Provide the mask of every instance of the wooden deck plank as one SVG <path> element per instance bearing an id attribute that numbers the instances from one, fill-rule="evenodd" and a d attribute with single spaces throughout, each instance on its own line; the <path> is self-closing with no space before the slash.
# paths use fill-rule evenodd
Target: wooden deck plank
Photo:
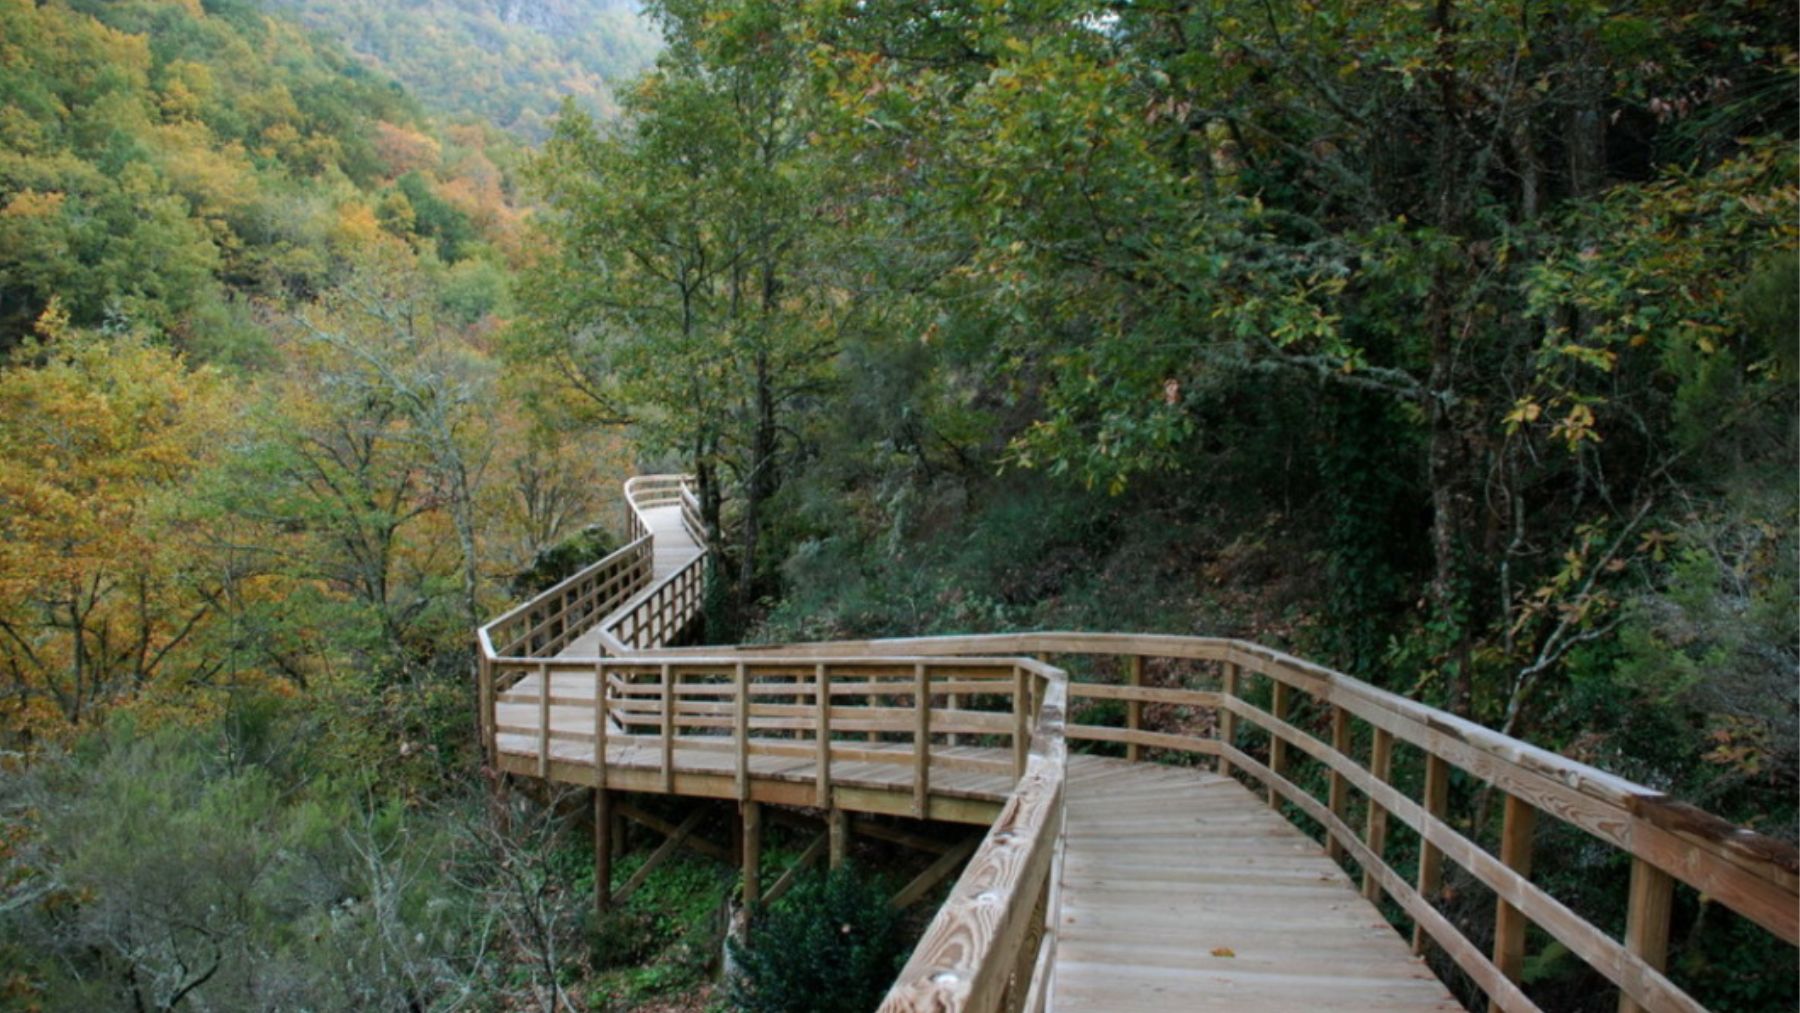
<path id="1" fill-rule="evenodd" d="M 1185 1010 L 1453 1010 L 1459 1008 L 1443 986 L 1317 844 L 1299 832 L 1237 782 L 1198 770 L 1137 765 L 1080 755 L 1069 760 L 1069 793 L 1062 872 L 1054 1008 L 1065 1013 Z"/>

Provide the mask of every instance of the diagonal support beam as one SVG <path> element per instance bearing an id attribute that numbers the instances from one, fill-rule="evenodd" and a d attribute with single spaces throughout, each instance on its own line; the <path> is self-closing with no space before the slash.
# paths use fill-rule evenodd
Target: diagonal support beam
<path id="1" fill-rule="evenodd" d="M 706 814 L 704 807 L 696 807 L 673 833 L 669 835 L 633 875 L 611 898 L 614 905 L 622 904 L 640 887 L 650 874 L 673 854 L 700 823 Z"/>
<path id="2" fill-rule="evenodd" d="M 679 832 L 679 826 L 628 803 L 618 802 L 612 807 L 618 814 L 655 831 L 667 838 Z M 698 836 L 691 835 L 684 843 L 689 849 L 729 864 L 735 861 L 734 855 L 725 848 Z"/>
<path id="3" fill-rule="evenodd" d="M 890 902 L 890 906 L 897 909 L 904 909 L 919 901 L 936 886 L 952 874 L 973 854 L 984 835 L 972 835 L 943 854 L 896 894 Z"/>

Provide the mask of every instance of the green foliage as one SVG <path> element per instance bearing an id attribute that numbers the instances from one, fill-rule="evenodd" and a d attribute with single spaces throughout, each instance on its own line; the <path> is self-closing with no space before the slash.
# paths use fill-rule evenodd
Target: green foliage
<path id="1" fill-rule="evenodd" d="M 747 945 L 730 944 L 740 975 L 728 984 L 734 1007 L 754 1013 L 850 1013 L 878 1007 L 906 953 L 899 913 L 889 907 L 880 882 L 846 865 L 823 875 L 813 874 L 797 883 L 790 893 L 752 920 Z"/>
<path id="2" fill-rule="evenodd" d="M 661 44 L 655 30 L 632 3 L 615 0 L 407 0 L 393 4 L 363 0 L 276 0 L 275 4 L 323 34 L 340 40 L 357 56 L 441 112 L 473 114 L 535 143 L 544 139 L 563 100 L 571 96 L 590 113 L 609 117 L 618 111 L 614 89 L 650 64 Z"/>

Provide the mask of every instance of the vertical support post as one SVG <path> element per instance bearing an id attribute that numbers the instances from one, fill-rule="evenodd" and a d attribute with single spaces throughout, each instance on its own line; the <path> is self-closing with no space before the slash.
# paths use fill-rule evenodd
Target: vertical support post
<path id="1" fill-rule="evenodd" d="M 1236 736 L 1236 714 L 1226 706 L 1221 707 L 1218 718 L 1218 735 L 1223 745 L 1234 745 Z M 1238 665 L 1234 662 L 1225 662 L 1223 666 L 1222 685 L 1222 696 L 1228 701 L 1237 696 L 1239 675 Z M 1228 777 L 1232 775 L 1232 767 L 1229 760 L 1221 756 L 1219 760 L 1219 774 Z"/>
<path id="2" fill-rule="evenodd" d="M 750 799 L 748 730 L 749 726 L 749 706 L 746 668 L 744 662 L 737 662 L 734 671 L 734 735 L 736 751 L 736 791 L 739 802 L 746 802 Z"/>
<path id="3" fill-rule="evenodd" d="M 745 801 L 741 803 L 742 821 L 742 893 L 741 898 L 746 911 L 753 911 L 761 902 L 760 876 L 761 832 L 762 815 L 760 802 Z"/>
<path id="4" fill-rule="evenodd" d="M 1626 930 L 1624 941 L 1627 951 L 1641 958 L 1647 965 L 1660 971 L 1666 964 L 1673 894 L 1673 878 L 1641 858 L 1634 857 L 1631 872 Z M 1627 994 L 1620 994 L 1619 1013 L 1643 1013 L 1644 1008 Z"/>
<path id="5" fill-rule="evenodd" d="M 550 706 L 551 694 L 550 677 L 547 664 L 541 662 L 538 666 L 539 696 L 539 736 L 538 775 L 540 779 L 548 780 L 550 765 Z"/>
<path id="6" fill-rule="evenodd" d="M 606 675 L 604 662 L 597 662 L 595 670 L 595 691 L 593 729 L 595 777 L 595 786 L 599 789 L 605 789 L 607 774 L 606 768 L 607 742 Z"/>
<path id="7" fill-rule="evenodd" d="M 1376 858 L 1385 860 L 1384 854 L 1388 823 L 1388 811 L 1370 797 L 1365 828 L 1364 842 Z M 1371 748 L 1370 771 L 1377 780 L 1385 784 L 1391 782 L 1392 748 L 1393 742 L 1392 733 L 1378 727 L 1374 730 Z M 1372 902 L 1378 902 L 1381 893 L 1379 881 L 1371 868 L 1363 868 L 1362 890 L 1364 897 Z"/>
<path id="8" fill-rule="evenodd" d="M 1522 876 L 1529 878 L 1532 861 L 1531 848 L 1536 819 L 1536 810 L 1531 805 L 1508 793 L 1505 797 L 1500 859 L 1507 866 Z M 1507 978 L 1516 982 L 1520 979 L 1523 964 L 1527 918 L 1503 899 L 1497 902 L 1493 962 Z M 1500 1006 L 1490 1000 L 1490 1013 L 1498 1013 Z"/>
<path id="9" fill-rule="evenodd" d="M 829 868 L 836 869 L 841 867 L 846 860 L 850 834 L 848 815 L 844 810 L 834 807 L 829 810 L 828 817 L 829 847 Z"/>
<path id="10" fill-rule="evenodd" d="M 612 838 L 614 830 L 611 793 L 603 784 L 594 788 L 593 803 L 594 831 L 595 893 L 596 912 L 603 913 L 609 909 L 611 901 L 611 872 L 614 842 Z"/>
<path id="11" fill-rule="evenodd" d="M 1270 771 L 1276 775 L 1285 777 L 1287 768 L 1287 743 L 1273 726 L 1269 731 L 1270 737 Z M 1273 687 L 1271 715 L 1278 722 L 1285 723 L 1289 712 L 1290 700 L 1289 687 L 1277 677 L 1271 676 Z M 1268 803 L 1271 808 L 1279 808 L 1281 797 L 1275 786 L 1268 785 Z"/>
<path id="12" fill-rule="evenodd" d="M 1142 708 L 1142 701 L 1134 697 L 1128 701 L 1127 714 L 1127 727 L 1129 732 L 1134 733 L 1138 732 L 1141 726 Z M 1136 689 L 1142 686 L 1144 670 L 1144 658 L 1140 655 L 1132 655 L 1129 660 L 1129 684 L 1131 688 Z M 1141 754 L 1140 745 L 1134 740 L 1127 743 L 1127 758 L 1129 762 L 1139 762 Z"/>
<path id="13" fill-rule="evenodd" d="M 497 765 L 497 735 L 494 699 L 494 682 L 492 664 L 484 647 L 478 639 L 477 647 L 479 698 L 479 724 L 483 754 L 489 767 Z"/>
<path id="14" fill-rule="evenodd" d="M 954 712 L 959 710 L 961 697 L 959 693 L 949 693 L 947 697 L 946 711 Z M 947 743 L 951 746 L 958 746 L 962 744 L 962 734 L 950 731 L 947 735 Z"/>
<path id="15" fill-rule="evenodd" d="M 1030 674 L 1023 668 L 1015 666 L 1014 671 L 1013 703 L 1014 719 L 1013 736 L 1014 774 L 1015 778 L 1023 776 L 1029 749 L 1029 716 L 1026 684 Z"/>
<path id="16" fill-rule="evenodd" d="M 661 724 L 661 744 L 662 790 L 666 793 L 673 793 L 674 773 L 675 692 L 676 686 L 671 667 L 668 663 L 663 663 L 660 672 L 663 710 Z"/>
<path id="17" fill-rule="evenodd" d="M 1332 749 L 1338 756 L 1349 757 L 1351 750 L 1351 729 L 1348 712 L 1340 706 L 1332 705 L 1331 712 Z M 1347 778 L 1333 768 L 1329 778 L 1328 793 L 1328 806 L 1331 813 L 1341 821 L 1345 818 L 1348 802 L 1349 787 Z M 1334 861 L 1341 860 L 1345 851 L 1343 842 L 1337 832 L 1328 830 L 1326 851 L 1329 858 Z"/>
<path id="18" fill-rule="evenodd" d="M 1440 821 L 1445 818 L 1448 805 L 1449 763 L 1435 754 L 1427 753 L 1422 805 L 1428 817 Z M 1433 904 L 1441 884 L 1443 856 L 1441 850 L 1427 839 L 1421 839 L 1421 851 L 1418 866 L 1417 891 L 1428 904 Z M 1415 922 L 1412 949 L 1415 955 L 1423 953 L 1425 934 L 1422 924 Z"/>
<path id="19" fill-rule="evenodd" d="M 816 804 L 821 808 L 831 808 L 832 795 L 830 761 L 831 743 L 830 718 L 830 686 L 826 665 L 821 663 L 816 666 L 815 681 L 816 711 Z"/>
<path id="20" fill-rule="evenodd" d="M 915 664 L 914 700 L 915 704 L 914 757 L 914 812 L 920 819 L 928 815 L 929 788 L 930 718 L 929 671 L 923 663 Z"/>

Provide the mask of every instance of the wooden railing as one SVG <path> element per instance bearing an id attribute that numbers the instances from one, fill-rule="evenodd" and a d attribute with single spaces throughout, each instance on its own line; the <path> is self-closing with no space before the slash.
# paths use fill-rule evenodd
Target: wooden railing
<path id="1" fill-rule="evenodd" d="M 1111 743 L 1130 759 L 1198 757 L 1266 792 L 1273 807 L 1318 826 L 1330 855 L 1360 870 L 1365 897 L 1390 899 L 1412 923 L 1415 952 L 1435 944 L 1499 1010 L 1537 1010 L 1521 987 L 1527 925 L 1535 925 L 1617 988 L 1621 1011 L 1703 1009 L 1665 974 L 1673 896 L 1680 883 L 1791 945 L 1800 939 L 1800 864 L 1793 846 L 1735 827 L 1658 792 L 1300 659 L 1239 640 L 1114 634 L 1044 633 L 728 648 L 656 649 L 698 610 L 698 564 L 634 589 L 600 628 L 608 658 L 548 659 L 576 626 L 576 602 L 611 600 L 599 568 L 642 569 L 611 557 L 575 578 L 588 592 L 555 589 L 483 628 L 483 718 L 492 744 L 494 689 L 535 671 L 545 687 L 557 672 L 578 671 L 594 679 L 594 695 L 561 702 L 592 709 L 592 729 L 556 729 L 554 693 L 537 693 L 538 722 L 504 732 L 537 734 L 541 775 L 556 776 L 557 742 L 622 742 L 659 750 L 662 790 L 678 788 L 677 751 L 729 753 L 740 799 L 759 756 L 815 756 L 814 804 L 827 805 L 845 787 L 832 782 L 832 763 L 853 761 L 909 769 L 916 814 L 932 815 L 931 771 L 985 764 L 1013 779 L 1004 807 L 883 1004 L 884 1011 L 1043 1009 L 1054 983 L 1057 916 L 1055 857 L 1061 834 L 1068 742 Z M 1626 856 L 1631 868 L 1623 933 L 1616 938 L 1531 880 L 1533 841 L 1557 824 Z M 1496 898 L 1490 947 L 1467 936 L 1439 907 L 1448 861 Z M 680 479 L 627 485 L 635 504 L 666 505 L 684 499 Z M 1009 764 L 945 755 L 935 746 L 956 742 L 1011 745 Z M 1188 714 L 1179 731 L 1150 730 L 1145 715 L 1179 710 Z M 564 773 L 603 787 L 607 770 L 588 761 Z M 1179 672 L 1174 685 L 1148 685 L 1159 670 Z M 1409 829 L 1414 847 L 1397 848 L 1393 828 Z M 1085 716 L 1110 710 L 1115 719 L 1084 723 Z M 1410 876 L 1395 866 L 1412 852 Z M 1080 673 L 1073 679 L 1050 656 Z"/>
<path id="2" fill-rule="evenodd" d="M 1790 945 L 1800 941 L 1800 859 L 1791 845 L 1734 826 L 1656 791 L 1308 662 L 1247 642 L 1226 639 L 1081 633 L 1040 633 L 774 646 L 785 655 L 1027 655 L 1116 659 L 1122 683 L 1069 682 L 1071 706 L 1087 701 L 1124 702 L 1124 726 L 1076 723 L 1080 712 L 1044 732 L 1079 740 L 1119 743 L 1140 755 L 1153 751 L 1212 758 L 1220 771 L 1255 780 L 1277 806 L 1284 804 L 1322 826 L 1330 854 L 1356 863 L 1366 897 L 1390 897 L 1414 923 L 1414 949 L 1435 943 L 1486 994 L 1494 1010 L 1537 1010 L 1520 988 L 1526 925 L 1535 925 L 1618 988 L 1621 1010 L 1702 1010 L 1664 972 L 1674 885 L 1683 883 Z M 1552 820 L 1583 831 L 1591 840 L 1629 855 L 1631 871 L 1624 933 L 1616 939 L 1531 880 L 1531 852 L 1538 825 Z M 1485 952 L 1436 907 L 1448 860 L 1497 897 L 1492 947 Z M 925 977 L 902 975 L 884 1010 L 997 1009 L 966 989 L 967 970 L 941 969 Z M 1188 708 L 1203 734 L 1160 732 L 1141 728 L 1144 707 Z M 1217 688 L 1158 687 L 1141 684 L 1148 661 L 1194 669 L 1186 681 L 1203 681 Z M 1410 878 L 1395 870 L 1389 830 L 1397 824 L 1418 835 L 1418 861 Z M 1487 847 L 1463 831 L 1489 806 L 1501 810 L 1496 848 Z M 918 954 L 969 930 L 935 922 Z M 1467 814 L 1450 813 L 1452 771 L 1460 772 Z M 1016 967 L 1023 955 L 1001 947 L 988 958 Z M 1417 798 L 1396 787 L 1402 768 L 1418 783 Z M 938 920 L 967 921 L 947 906 Z M 754 658 L 762 648 L 740 648 L 735 656 Z"/>

